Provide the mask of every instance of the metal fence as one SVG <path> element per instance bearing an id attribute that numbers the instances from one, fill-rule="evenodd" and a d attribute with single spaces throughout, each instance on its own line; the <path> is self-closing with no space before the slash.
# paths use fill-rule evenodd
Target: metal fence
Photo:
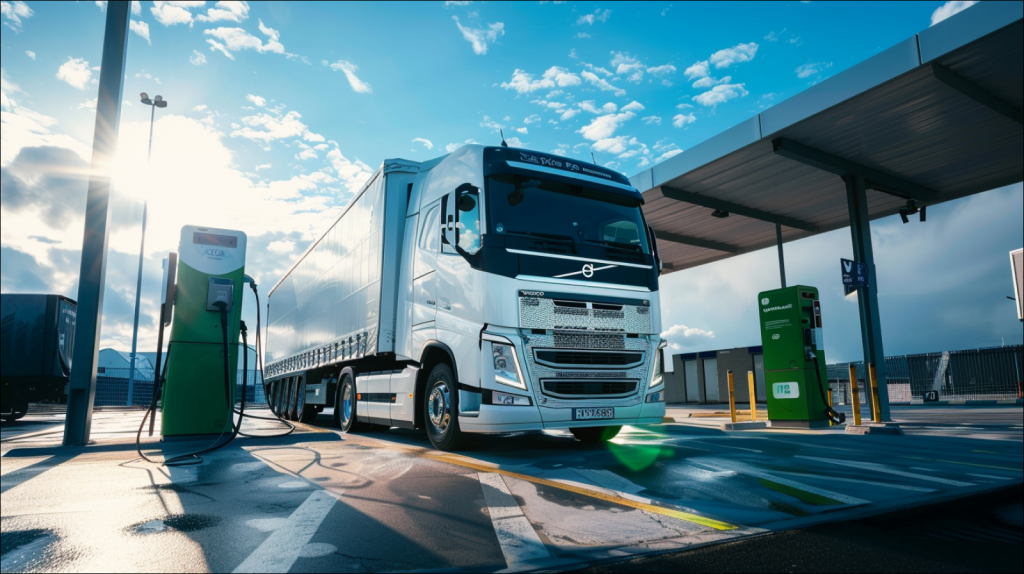
<path id="1" fill-rule="evenodd" d="M 128 383 L 130 369 L 126 368 L 121 369 L 107 368 L 97 375 L 97 385 L 95 401 L 94 405 L 98 407 L 121 406 L 129 406 L 146 407 L 150 405 L 152 398 L 154 385 L 152 376 L 141 378 L 137 374 L 134 384 L 132 395 L 132 404 L 128 405 Z M 237 376 L 236 391 L 236 397 L 241 397 L 244 385 L 245 393 L 245 400 L 247 405 L 266 405 L 266 399 L 259 371 L 251 370 L 245 374 L 243 386 L 243 374 L 240 369 Z"/>
<path id="2" fill-rule="evenodd" d="M 1005 347 L 886 357 L 887 383 L 891 403 L 905 403 L 923 399 L 925 392 L 937 391 L 941 400 L 1013 400 L 1022 398 L 1022 368 L 1024 364 L 1024 346 Z M 828 365 L 828 376 L 835 404 L 843 405 L 852 403 L 849 379 L 849 364 Z M 862 362 L 855 364 L 859 388 L 865 389 L 866 370 Z M 866 393 L 861 392 L 861 403 L 865 402 Z"/>

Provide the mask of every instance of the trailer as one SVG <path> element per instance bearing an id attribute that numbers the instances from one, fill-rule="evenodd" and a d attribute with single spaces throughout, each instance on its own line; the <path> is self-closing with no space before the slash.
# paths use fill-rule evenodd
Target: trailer
<path id="1" fill-rule="evenodd" d="M 297 261 L 269 293 L 266 376 L 273 408 L 292 419 L 307 421 L 326 409 L 333 409 L 335 423 L 347 432 L 395 427 L 424 430 L 436 448 L 457 449 L 470 433 L 502 433 L 547 429 L 568 429 L 582 442 L 610 440 L 624 424 L 659 424 L 664 417 L 663 361 L 658 277 L 661 269 L 655 238 L 642 216 L 642 197 L 623 175 L 599 166 L 520 149 L 471 145 L 425 163 L 398 159 L 385 161 L 332 225 Z"/>
<path id="2" fill-rule="evenodd" d="M 75 301 L 59 295 L 2 294 L 0 298 L 0 378 L 2 386 L 2 404 L 0 408 L 0 416 L 9 423 L 26 416 L 29 402 L 66 403 L 75 329 L 77 306 Z"/>

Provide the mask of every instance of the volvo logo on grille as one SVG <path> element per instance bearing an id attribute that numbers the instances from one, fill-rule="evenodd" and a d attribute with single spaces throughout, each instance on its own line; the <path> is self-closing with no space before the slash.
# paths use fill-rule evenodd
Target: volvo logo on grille
<path id="1" fill-rule="evenodd" d="M 594 274 L 594 266 L 591 264 L 584 264 L 582 271 L 583 276 L 587 278 L 591 278 Z"/>

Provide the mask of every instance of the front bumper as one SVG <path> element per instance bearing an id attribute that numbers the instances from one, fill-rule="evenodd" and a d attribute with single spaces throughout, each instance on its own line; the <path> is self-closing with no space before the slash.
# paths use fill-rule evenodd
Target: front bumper
<path id="1" fill-rule="evenodd" d="M 603 420 L 572 421 L 573 408 L 523 407 L 488 405 L 481 405 L 478 416 L 460 416 L 459 421 L 460 427 L 464 432 L 475 433 L 503 433 L 529 431 L 612 426 L 662 424 L 665 414 L 665 403 L 659 402 L 623 407 L 615 407 L 615 418 Z"/>

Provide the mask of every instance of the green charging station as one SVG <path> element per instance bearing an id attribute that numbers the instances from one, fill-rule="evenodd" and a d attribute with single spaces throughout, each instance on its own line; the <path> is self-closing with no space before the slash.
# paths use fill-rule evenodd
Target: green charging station
<path id="1" fill-rule="evenodd" d="M 818 289 L 806 286 L 794 286 L 759 294 L 759 310 L 768 406 L 768 417 L 773 427 L 790 428 L 819 428 L 829 426 L 829 408 L 826 402 L 827 373 L 822 334 L 821 309 Z"/>
<path id="2" fill-rule="evenodd" d="M 182 229 L 179 250 L 173 319 L 167 361 L 167 375 L 162 394 L 163 405 L 161 434 L 166 439 L 179 439 L 232 432 L 233 422 L 229 409 L 233 409 L 236 384 L 247 236 L 238 231 L 187 226 Z M 228 346 L 227 367 L 230 386 L 225 398 L 225 358 L 221 306 L 226 310 L 228 321 Z"/>

